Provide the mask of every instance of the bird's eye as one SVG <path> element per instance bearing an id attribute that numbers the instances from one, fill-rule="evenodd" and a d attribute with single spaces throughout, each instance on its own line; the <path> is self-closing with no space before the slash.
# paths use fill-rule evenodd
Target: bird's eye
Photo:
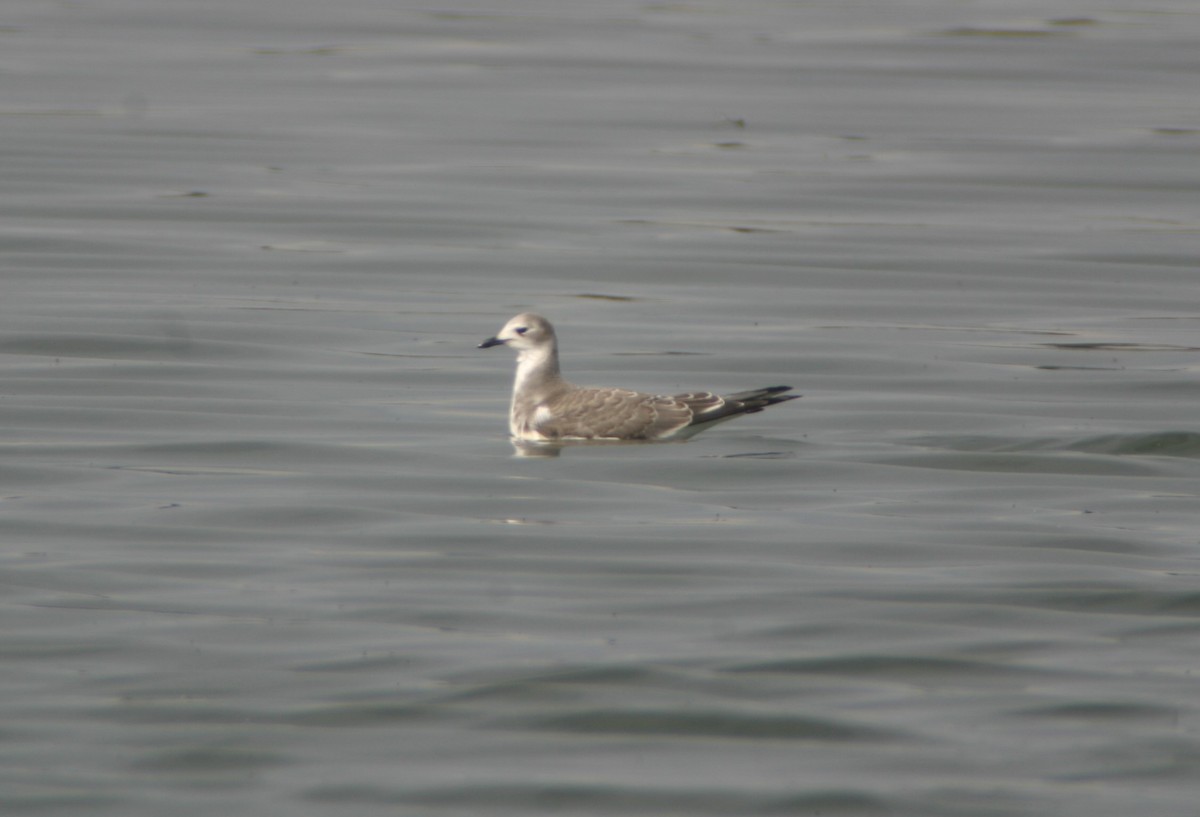
<path id="1" fill-rule="evenodd" d="M 513 330 L 518 334 L 523 335 L 528 331 L 528 327 L 518 327 Z"/>

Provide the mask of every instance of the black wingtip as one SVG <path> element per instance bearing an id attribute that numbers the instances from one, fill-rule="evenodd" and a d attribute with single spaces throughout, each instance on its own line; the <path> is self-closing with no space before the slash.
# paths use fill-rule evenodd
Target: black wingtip
<path id="1" fill-rule="evenodd" d="M 764 406 L 799 398 L 799 394 L 783 394 L 790 391 L 793 387 L 780 385 L 755 389 L 726 395 L 726 399 L 751 403 L 760 403 Z"/>

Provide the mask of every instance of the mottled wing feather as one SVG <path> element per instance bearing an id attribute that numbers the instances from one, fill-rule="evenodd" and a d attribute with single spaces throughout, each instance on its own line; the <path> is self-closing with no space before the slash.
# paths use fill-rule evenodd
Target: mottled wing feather
<path id="1" fill-rule="evenodd" d="M 728 399 L 712 392 L 692 392 L 675 395 L 671 398 L 690 408 L 695 416 L 719 410 L 726 405 Z"/>
<path id="2" fill-rule="evenodd" d="M 686 403 L 676 398 L 611 388 L 585 388 L 571 391 L 551 401 L 548 406 L 551 416 L 535 426 L 538 432 L 552 439 L 563 438 L 648 440 L 660 438 L 688 425 L 692 420 L 693 412 Z"/>
<path id="3" fill-rule="evenodd" d="M 783 394 L 791 389 L 785 386 L 774 386 L 721 396 L 708 392 L 677 395 L 676 398 L 690 407 L 694 413 L 694 417 L 688 429 L 684 429 L 685 436 L 714 424 L 746 414 L 755 413 L 775 404 L 798 398 L 800 395 Z"/>
<path id="4" fill-rule="evenodd" d="M 764 408 L 800 396 L 780 394 L 789 387 L 770 387 L 723 396 L 709 392 L 691 392 L 670 396 L 649 394 L 614 388 L 588 388 L 572 389 L 556 396 L 543 405 L 547 416 L 534 422 L 534 429 L 547 439 L 602 439 L 649 440 L 686 437 L 713 424 L 745 414 L 758 412 Z"/>

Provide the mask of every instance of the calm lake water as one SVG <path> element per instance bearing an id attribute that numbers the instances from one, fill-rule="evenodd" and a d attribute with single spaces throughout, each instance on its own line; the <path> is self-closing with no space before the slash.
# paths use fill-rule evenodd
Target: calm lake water
<path id="1" fill-rule="evenodd" d="M 1200 10 L 1186 2 L 779 2 L 508 2 L 12 0 L 1 11 L 0 311 L 0 807 L 10 815 L 811 815 L 935 817 L 1190 817 L 1200 801 L 1200 99 L 1196 72 Z M 793 384 L 805 398 L 717 428 L 685 444 L 568 446 L 554 456 L 519 457 L 505 436 L 512 354 L 474 346 L 526 308 L 558 324 L 565 372 L 579 383 L 669 391 Z"/>

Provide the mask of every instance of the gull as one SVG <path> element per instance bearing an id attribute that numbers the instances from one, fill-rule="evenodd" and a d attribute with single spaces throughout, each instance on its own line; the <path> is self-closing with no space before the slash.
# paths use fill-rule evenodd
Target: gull
<path id="1" fill-rule="evenodd" d="M 478 349 L 504 345 L 517 351 L 517 364 L 509 420 L 511 436 L 518 441 L 541 442 L 565 440 L 622 440 L 661 441 L 686 439 L 713 425 L 743 415 L 759 412 L 766 407 L 801 397 L 790 392 L 791 386 L 771 386 L 722 396 L 711 392 L 692 392 L 674 395 L 656 395 L 618 388 L 577 387 L 564 380 L 560 373 L 556 333 L 549 321 L 534 313 L 522 313 L 509 320 L 497 335 L 480 343 Z"/>

